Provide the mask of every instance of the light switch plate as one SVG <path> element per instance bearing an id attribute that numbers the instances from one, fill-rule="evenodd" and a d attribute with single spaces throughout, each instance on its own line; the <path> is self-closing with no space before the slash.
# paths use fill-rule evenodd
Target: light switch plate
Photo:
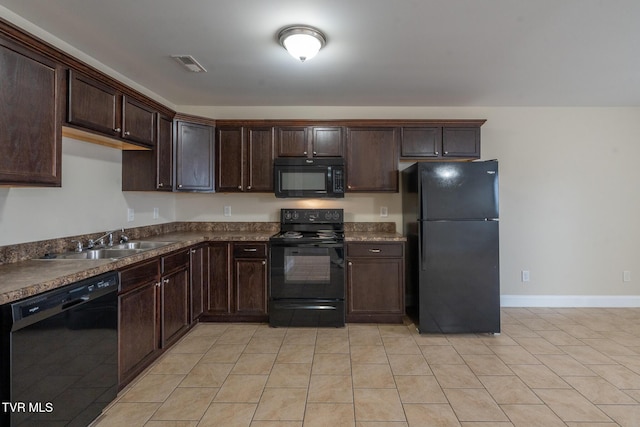
<path id="1" fill-rule="evenodd" d="M 135 213 L 133 208 L 128 208 L 127 211 L 127 221 L 129 222 L 133 222 L 135 218 Z"/>

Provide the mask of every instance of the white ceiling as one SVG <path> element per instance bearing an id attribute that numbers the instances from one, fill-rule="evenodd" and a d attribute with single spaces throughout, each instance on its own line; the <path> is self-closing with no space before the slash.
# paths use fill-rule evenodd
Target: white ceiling
<path id="1" fill-rule="evenodd" d="M 640 106 L 640 0 L 123 0 L 0 0 L 2 6 L 176 105 L 257 106 Z M 277 30 L 292 24 L 308 24 L 323 30 L 329 42 L 313 60 L 299 64 L 276 41 Z M 169 57 L 174 54 L 192 54 L 209 73 L 188 73 Z"/>

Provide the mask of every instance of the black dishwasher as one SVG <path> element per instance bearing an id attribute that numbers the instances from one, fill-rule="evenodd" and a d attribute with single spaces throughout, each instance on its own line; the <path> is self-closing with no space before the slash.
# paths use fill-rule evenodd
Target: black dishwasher
<path id="1" fill-rule="evenodd" d="M 117 357 L 117 302 L 118 274 L 113 272 L 80 281 L 73 284 L 13 303 L 2 306 L 2 342 L 0 360 L 2 371 L 0 380 L 1 394 L 0 426 L 88 426 L 116 396 L 118 372 Z"/>

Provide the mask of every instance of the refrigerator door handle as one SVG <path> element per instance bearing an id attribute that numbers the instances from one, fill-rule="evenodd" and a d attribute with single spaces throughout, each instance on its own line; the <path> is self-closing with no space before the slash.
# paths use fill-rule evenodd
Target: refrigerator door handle
<path id="1" fill-rule="evenodd" d="M 421 261 L 420 263 L 421 267 L 421 271 L 427 271 L 427 244 L 426 239 L 425 226 L 424 222 L 420 224 L 419 242 L 421 246 L 420 250 L 421 256 Z"/>

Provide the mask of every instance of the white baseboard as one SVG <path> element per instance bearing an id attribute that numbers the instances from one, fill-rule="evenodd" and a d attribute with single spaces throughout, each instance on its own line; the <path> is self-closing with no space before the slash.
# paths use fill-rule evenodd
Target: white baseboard
<path id="1" fill-rule="evenodd" d="M 640 307 L 640 295 L 621 295 L 613 296 L 589 295 L 501 295 L 501 307 L 609 307 L 613 308 L 636 307 Z"/>

